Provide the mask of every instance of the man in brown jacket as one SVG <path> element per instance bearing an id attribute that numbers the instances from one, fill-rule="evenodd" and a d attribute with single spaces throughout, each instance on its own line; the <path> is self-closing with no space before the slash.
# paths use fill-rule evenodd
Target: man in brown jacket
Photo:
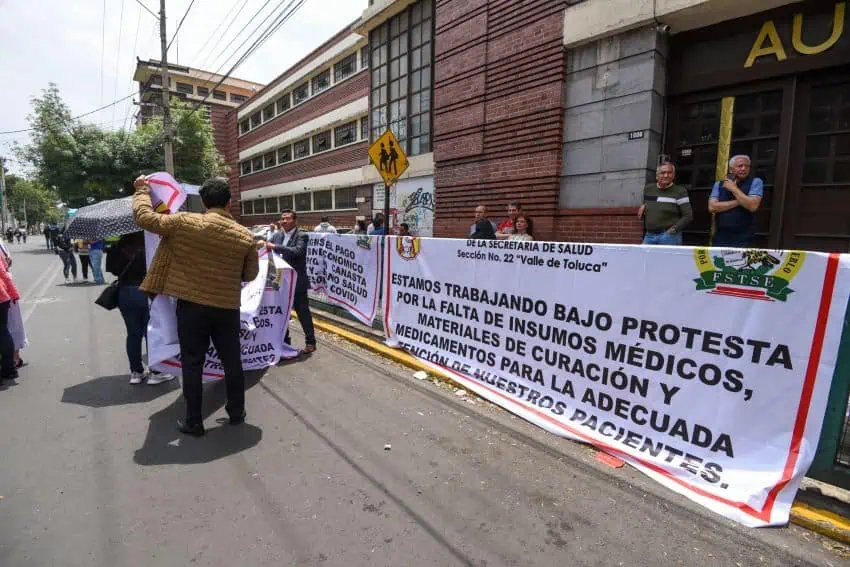
<path id="1" fill-rule="evenodd" d="M 231 194 L 227 182 L 222 178 L 214 178 L 205 182 L 200 189 L 200 196 L 207 211 L 203 214 L 193 213 L 160 214 L 153 210 L 150 195 L 150 185 L 142 175 L 135 182 L 136 191 L 133 202 L 136 223 L 142 228 L 163 237 L 140 289 L 150 294 L 164 294 L 178 298 L 176 313 L 183 374 L 183 393 L 187 408 L 185 420 L 178 421 L 178 429 L 187 435 L 202 436 L 205 432 L 202 420 L 202 375 L 207 351 L 211 340 L 218 353 L 225 373 L 227 400 L 226 410 L 233 426 L 245 421 L 244 396 L 245 379 L 242 367 L 239 336 L 240 324 L 241 283 L 255 279 L 259 269 L 256 247 L 250 232 L 234 221 L 229 213 Z"/>

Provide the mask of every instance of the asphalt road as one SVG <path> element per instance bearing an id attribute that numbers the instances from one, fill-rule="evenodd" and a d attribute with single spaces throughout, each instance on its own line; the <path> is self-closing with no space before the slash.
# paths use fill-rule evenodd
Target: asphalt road
<path id="1" fill-rule="evenodd" d="M 25 297 L 23 311 L 32 345 L 22 353 L 29 364 L 16 384 L 0 391 L 0 567 L 242 566 L 491 566 L 847 565 L 846 551 L 800 528 L 756 530 L 743 528 L 693 505 L 629 468 L 611 469 L 593 459 L 593 450 L 548 434 L 481 401 L 471 404 L 440 385 L 413 380 L 410 372 L 331 337 L 321 337 L 316 355 L 251 377 L 247 396 L 248 424 L 235 429 L 215 422 L 224 417 L 222 383 L 209 386 L 205 397 L 208 433 L 203 439 L 181 437 L 173 427 L 183 408 L 177 384 L 130 386 L 128 382 L 121 317 L 92 305 L 100 287 L 64 284 L 58 257 L 37 249 L 43 238 L 24 246 L 13 245 L 13 273 Z"/>

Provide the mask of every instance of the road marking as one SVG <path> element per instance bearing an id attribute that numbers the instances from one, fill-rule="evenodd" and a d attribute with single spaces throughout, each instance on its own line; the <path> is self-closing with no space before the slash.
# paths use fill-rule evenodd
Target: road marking
<path id="1" fill-rule="evenodd" d="M 30 288 L 26 292 L 24 296 L 31 301 L 27 306 L 26 310 L 22 314 L 22 319 L 25 324 L 29 318 L 38 306 L 44 302 L 37 300 L 43 297 L 47 290 L 52 286 L 56 279 L 59 272 L 55 270 L 55 266 L 48 266 L 42 274 Z M 35 293 L 36 288 L 39 289 Z"/>

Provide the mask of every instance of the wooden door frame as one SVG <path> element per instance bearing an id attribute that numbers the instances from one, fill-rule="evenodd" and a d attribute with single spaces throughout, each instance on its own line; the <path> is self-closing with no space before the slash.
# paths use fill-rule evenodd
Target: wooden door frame
<path id="1" fill-rule="evenodd" d="M 783 233 L 785 205 L 790 169 L 790 157 L 792 145 L 791 135 L 796 131 L 795 114 L 797 82 L 796 76 L 782 78 L 716 88 L 712 90 L 673 97 L 668 97 L 666 108 L 668 126 L 666 134 L 667 146 L 662 150 L 665 154 L 673 156 L 673 145 L 679 130 L 680 121 L 678 116 L 670 117 L 671 102 L 678 106 L 713 100 L 721 100 L 725 97 L 736 97 L 770 91 L 778 91 L 782 93 L 782 110 L 780 114 L 780 121 L 778 151 L 776 159 L 776 170 L 773 188 L 773 205 L 770 217 L 770 229 L 768 235 L 768 247 L 779 248 Z M 722 149 L 718 139 L 718 161 L 725 153 Z"/>

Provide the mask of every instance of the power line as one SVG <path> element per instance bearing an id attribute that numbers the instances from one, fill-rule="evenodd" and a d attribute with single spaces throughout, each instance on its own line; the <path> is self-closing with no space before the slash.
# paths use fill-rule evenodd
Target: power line
<path id="1" fill-rule="evenodd" d="M 198 57 L 202 53 L 209 43 L 216 35 L 219 30 L 225 22 L 237 20 L 242 11 L 250 0 L 245 0 L 237 13 L 231 20 L 230 15 L 239 2 L 239 0 L 236 0 L 231 6 L 230 10 L 228 12 L 208 37 L 205 42 L 198 51 L 191 59 L 191 61 L 195 61 Z"/>
<path id="2" fill-rule="evenodd" d="M 135 96 L 139 92 L 135 91 L 122 98 L 83 114 L 71 118 L 71 120 L 77 120 L 118 104 L 131 97 Z M 0 131 L 0 135 L 12 134 L 29 132 L 35 130 L 35 128 L 6 131 Z"/>
<path id="3" fill-rule="evenodd" d="M 141 18 L 142 14 L 140 6 L 139 10 L 139 14 L 137 20 L 137 25 L 132 52 L 133 56 L 136 56 L 137 45 L 140 28 Z M 122 130 L 126 130 L 127 126 L 126 124 L 129 117 L 131 113 L 132 107 L 132 103 L 127 103 L 127 110 L 122 128 Z"/>
<path id="4" fill-rule="evenodd" d="M 247 23 L 243 26 L 224 48 L 211 60 L 210 65 L 214 65 L 217 60 L 221 57 L 243 32 L 265 8 L 269 4 L 271 0 L 266 0 L 259 10 L 257 10 Z M 219 71 L 230 59 L 233 55 L 225 61 L 218 67 Z M 235 54 L 247 40 L 247 37 L 240 46 L 234 50 L 233 54 Z M 279 7 L 283 2 L 283 1 L 277 6 Z M 272 12 L 276 9 L 275 7 Z"/>
<path id="5" fill-rule="evenodd" d="M 116 55 L 116 60 L 114 77 L 113 100 L 117 95 L 117 88 L 121 43 L 123 31 L 123 14 L 125 1 L 122 0 L 119 21 L 119 26 L 118 41 Z M 115 109 L 113 106 L 112 117 L 114 120 L 115 113 Z"/>
<path id="6" fill-rule="evenodd" d="M 105 43 L 105 30 L 106 8 L 106 0 L 103 0 L 102 17 L 102 33 L 101 50 L 100 73 L 100 103 L 103 104 L 104 76 L 104 65 Z"/>
<path id="7" fill-rule="evenodd" d="M 295 0 L 290 0 L 290 2 L 245 52 L 221 79 L 204 99 L 196 104 L 192 110 L 181 118 L 181 122 L 191 116 L 228 77 L 246 60 L 257 50 L 293 15 L 302 7 L 306 0 L 300 0 L 292 7 Z M 282 0 L 273 10 L 273 12 L 282 5 L 287 0 Z M 211 76 L 221 70 L 221 65 Z M 254 30 L 255 33 L 262 24 L 262 22 Z M 244 44 L 248 40 L 246 39 L 240 46 Z M 288 14 L 285 10 L 289 10 Z"/>
<path id="8" fill-rule="evenodd" d="M 141 2 L 141 0 L 134 0 L 143 8 L 157 20 L 159 20 L 159 16 L 148 8 L 146 5 Z"/>
<path id="9" fill-rule="evenodd" d="M 191 0 L 191 1 L 180 21 L 176 29 L 172 38 L 166 47 L 166 51 L 170 50 L 171 45 L 176 39 L 181 28 L 195 1 L 196 0 Z"/>

